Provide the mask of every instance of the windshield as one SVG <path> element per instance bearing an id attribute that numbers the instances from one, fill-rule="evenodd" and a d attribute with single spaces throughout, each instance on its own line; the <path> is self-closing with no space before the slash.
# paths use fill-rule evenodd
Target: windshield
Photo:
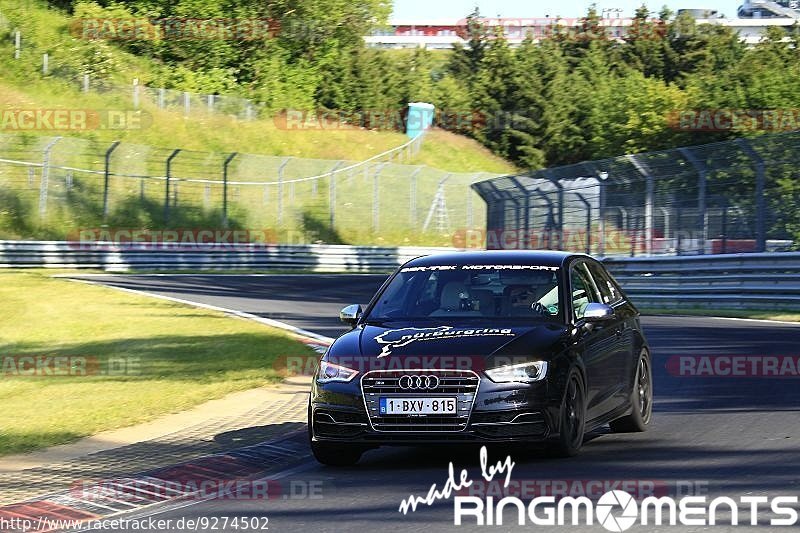
<path id="1" fill-rule="evenodd" d="M 387 320 L 421 319 L 438 317 L 489 318 L 512 317 L 551 320 L 558 318 L 560 308 L 558 267 L 534 265 L 440 265 L 442 266 L 404 267 L 392 280 L 383 292 L 368 316 L 366 321 Z"/>

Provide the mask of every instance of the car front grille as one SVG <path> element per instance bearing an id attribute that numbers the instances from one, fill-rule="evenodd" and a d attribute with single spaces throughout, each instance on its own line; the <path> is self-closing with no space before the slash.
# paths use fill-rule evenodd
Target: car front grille
<path id="1" fill-rule="evenodd" d="M 372 371 L 364 375 L 361 381 L 361 386 L 365 404 L 371 425 L 375 431 L 412 433 L 453 432 L 464 431 L 467 427 L 477 391 L 480 379 L 475 372 L 467 370 L 420 370 L 416 371 Z M 399 415 L 379 416 L 379 398 L 388 395 L 395 397 L 421 398 L 430 397 L 455 397 L 457 401 L 457 414 L 449 416 L 434 415 L 420 416 Z M 439 384 L 433 389 L 401 388 L 401 377 L 406 376 L 437 375 Z"/>

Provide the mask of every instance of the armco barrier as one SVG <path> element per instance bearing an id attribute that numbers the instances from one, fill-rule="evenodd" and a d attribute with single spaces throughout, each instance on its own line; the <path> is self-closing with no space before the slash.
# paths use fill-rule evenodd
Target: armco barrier
<path id="1" fill-rule="evenodd" d="M 800 310 L 800 253 L 781 253 L 743 254 L 646 258 L 605 259 L 605 263 L 628 294 L 640 307 L 675 309 L 699 308 L 722 309 Z"/>
<path id="2" fill-rule="evenodd" d="M 296 270 L 319 272 L 388 272 L 411 258 L 437 252 L 454 250 L 449 248 L 407 247 L 370 247 L 335 245 L 171 245 L 159 248 L 140 243 L 127 245 L 100 242 L 91 244 L 60 241 L 0 241 L 0 268 L 62 268 L 99 269 L 113 272 L 135 270 Z"/>
<path id="3" fill-rule="evenodd" d="M 409 247 L 376 247 L 333 245 L 249 245 L 173 246 L 169 249 L 158 249 L 142 244 L 124 246 L 108 243 L 85 244 L 59 241 L 0 241 L 0 268 L 61 268 L 98 269 L 113 272 L 144 270 L 244 270 L 274 270 L 324 272 L 388 272 L 410 259 L 421 255 L 455 250 L 451 248 Z M 606 258 L 604 262 L 633 300 L 642 308 L 685 309 L 689 308 L 730 309 L 770 309 L 800 310 L 800 253 L 777 253 L 637 258 Z"/>

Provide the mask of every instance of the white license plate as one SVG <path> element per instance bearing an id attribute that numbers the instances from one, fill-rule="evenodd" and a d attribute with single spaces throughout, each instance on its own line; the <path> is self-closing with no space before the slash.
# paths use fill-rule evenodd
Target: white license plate
<path id="1" fill-rule="evenodd" d="M 413 398 L 381 397 L 379 400 L 379 415 L 453 415 L 457 414 L 457 402 L 456 398 Z"/>

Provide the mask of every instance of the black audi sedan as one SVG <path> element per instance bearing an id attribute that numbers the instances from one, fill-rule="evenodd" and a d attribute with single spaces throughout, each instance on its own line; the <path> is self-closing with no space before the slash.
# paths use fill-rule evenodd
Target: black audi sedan
<path id="1" fill-rule="evenodd" d="M 542 442 L 556 455 L 573 456 L 581 449 L 585 433 L 608 423 L 613 432 L 643 432 L 650 422 L 652 410 L 652 373 L 649 347 L 640 326 L 639 313 L 601 263 L 587 255 L 546 251 L 487 251 L 437 254 L 410 260 L 389 277 L 365 309 L 356 304 L 344 308 L 339 317 L 353 328 L 335 341 L 320 360 L 309 403 L 309 435 L 314 457 L 326 465 L 356 464 L 365 450 L 383 445 L 411 445 L 465 442 Z"/>

